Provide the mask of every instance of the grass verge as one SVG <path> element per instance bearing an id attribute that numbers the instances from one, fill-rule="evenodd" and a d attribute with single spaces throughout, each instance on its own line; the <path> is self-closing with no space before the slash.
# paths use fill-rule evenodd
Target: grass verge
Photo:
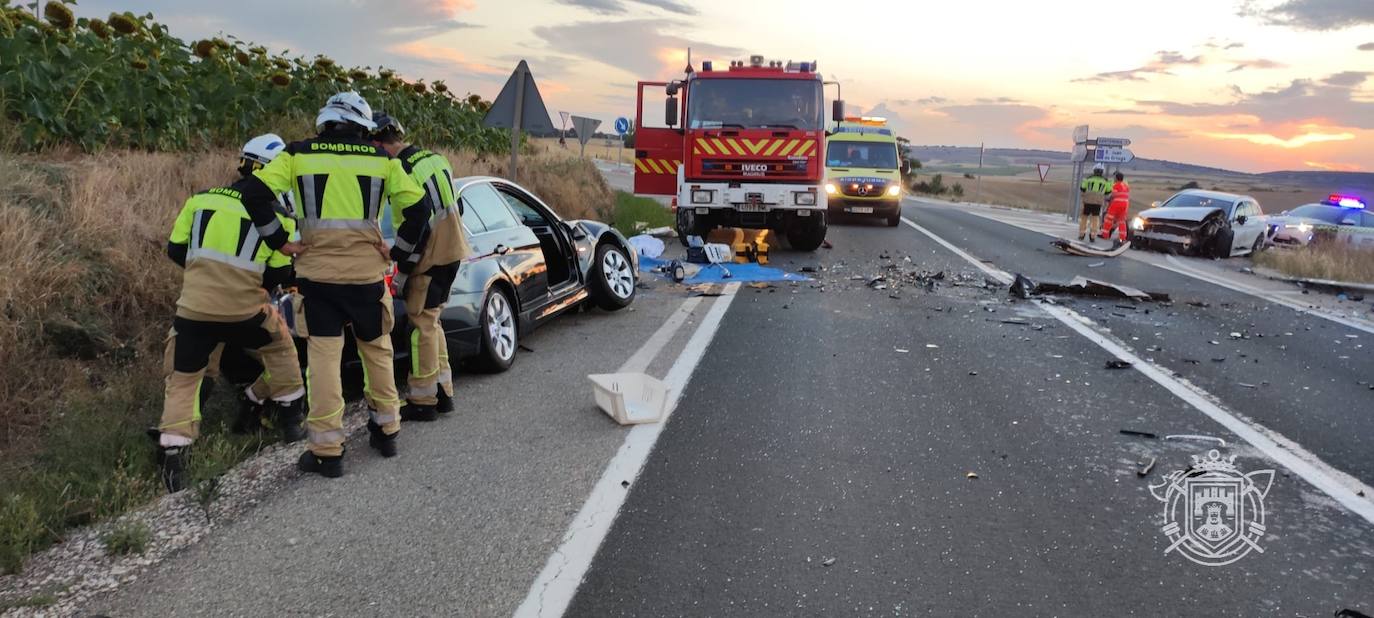
<path id="1" fill-rule="evenodd" d="M 616 191 L 614 212 L 612 226 L 627 237 L 637 234 L 644 229 L 665 226 L 672 226 L 674 222 L 672 212 L 661 203 L 653 199 L 634 195 L 624 191 Z"/>
<path id="2" fill-rule="evenodd" d="M 185 199 L 195 192 L 231 182 L 236 152 L 230 149 L 195 153 L 110 152 L 87 156 L 59 150 L 39 155 L 0 155 L 0 263 L 7 265 L 0 272 L 0 369 L 0 573 L 18 571 L 27 557 L 62 539 L 68 529 L 107 520 L 148 502 L 162 493 L 154 471 L 153 446 L 143 431 L 158 420 L 162 401 L 162 348 L 181 283 L 181 271 L 163 255 L 168 230 Z M 611 219 L 617 199 L 592 162 L 542 155 L 522 156 L 519 180 L 567 218 Z M 191 496 L 205 509 L 218 497 L 218 477 L 271 441 L 265 437 L 228 434 L 235 401 L 223 382 L 203 410 L 202 437 L 194 447 Z M 504 175 L 506 159 L 447 150 L 457 175 Z"/>
<path id="3" fill-rule="evenodd" d="M 151 538 L 151 531 L 145 522 L 133 521 L 123 523 L 105 534 L 102 540 L 108 553 L 115 556 L 144 553 Z"/>
<path id="4" fill-rule="evenodd" d="M 1327 242 L 1308 247 L 1287 249 L 1272 248 L 1255 256 L 1254 260 L 1257 265 L 1268 267 L 1290 276 L 1297 277 L 1374 284 L 1374 250 L 1355 248 L 1342 243 Z"/>

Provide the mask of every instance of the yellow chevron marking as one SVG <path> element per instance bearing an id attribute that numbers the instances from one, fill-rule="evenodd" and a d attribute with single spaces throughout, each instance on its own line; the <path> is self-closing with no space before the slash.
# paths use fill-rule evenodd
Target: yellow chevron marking
<path id="1" fill-rule="evenodd" d="M 712 155 L 716 154 L 712 149 L 708 140 L 699 137 L 696 141 L 698 146 L 706 153 L 704 154 Z"/>
<path id="2" fill-rule="evenodd" d="M 703 153 L 700 147 L 694 147 L 693 152 L 694 154 L 698 155 L 702 155 Z"/>
<path id="3" fill-rule="evenodd" d="M 765 156 L 773 156 L 776 151 L 785 143 L 785 140 L 779 139 L 777 140 L 772 140 L 770 146 L 764 153 Z"/>
<path id="4" fill-rule="evenodd" d="M 659 160 L 659 164 L 664 170 L 663 174 L 670 174 L 675 175 L 677 170 L 675 165 L 670 165 L 670 160 Z"/>
<path id="5" fill-rule="evenodd" d="M 783 157 L 788 156 L 791 151 L 798 146 L 800 140 L 792 139 L 777 155 Z"/>
<path id="6" fill-rule="evenodd" d="M 815 141 L 807 141 L 793 154 L 796 156 L 809 156 L 814 149 L 815 145 Z"/>
<path id="7" fill-rule="evenodd" d="M 731 138 L 727 138 L 727 142 L 735 152 L 737 154 L 742 156 L 746 154 L 746 151 L 740 145 L 738 140 Z"/>
<path id="8" fill-rule="evenodd" d="M 711 138 L 711 142 L 715 147 L 715 154 L 720 155 L 728 155 L 731 151 L 719 138 Z"/>
<path id="9" fill-rule="evenodd" d="M 663 173 L 654 159 L 645 159 L 648 166 L 652 169 L 654 173 L 662 174 Z"/>
<path id="10" fill-rule="evenodd" d="M 679 160 L 674 160 L 672 161 L 673 167 L 672 167 L 674 174 L 676 174 L 677 168 L 681 166 L 681 161 Z"/>
<path id="11" fill-rule="evenodd" d="M 642 159 L 636 159 L 635 163 L 637 170 L 644 173 L 648 173 L 649 170 Z"/>
<path id="12" fill-rule="evenodd" d="M 763 147 L 767 145 L 769 140 L 759 140 L 757 143 L 753 140 L 744 139 L 743 141 L 751 154 L 757 155 Z"/>

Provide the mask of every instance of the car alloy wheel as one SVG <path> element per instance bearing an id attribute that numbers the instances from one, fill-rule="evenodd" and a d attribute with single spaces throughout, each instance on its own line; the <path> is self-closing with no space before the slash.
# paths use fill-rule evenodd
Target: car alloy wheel
<path id="1" fill-rule="evenodd" d="M 514 357 L 516 349 L 516 332 L 513 314 L 509 302 L 504 293 L 494 292 L 489 295 L 485 310 L 486 314 L 486 333 L 490 349 L 500 360 L 507 362 Z"/>
<path id="2" fill-rule="evenodd" d="M 618 250 L 613 249 L 604 252 L 601 267 L 601 271 L 611 292 L 621 299 L 629 298 L 633 292 L 635 284 L 634 277 L 629 260 Z"/>

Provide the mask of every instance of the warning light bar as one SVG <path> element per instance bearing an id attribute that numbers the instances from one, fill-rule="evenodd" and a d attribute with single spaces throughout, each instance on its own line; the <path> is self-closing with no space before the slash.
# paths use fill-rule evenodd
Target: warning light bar
<path id="1" fill-rule="evenodd" d="M 854 117 L 845 117 L 844 121 L 846 122 L 872 126 L 882 126 L 886 124 L 887 120 L 885 117 L 868 117 L 870 116 Z"/>
<path id="2" fill-rule="evenodd" d="M 1345 208 L 1362 209 L 1367 207 L 1365 202 L 1357 197 L 1339 194 L 1331 194 L 1328 198 L 1328 203 Z"/>

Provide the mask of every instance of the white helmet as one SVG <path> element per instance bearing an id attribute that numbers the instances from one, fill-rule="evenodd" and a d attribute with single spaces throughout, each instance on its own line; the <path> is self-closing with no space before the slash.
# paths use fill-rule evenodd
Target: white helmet
<path id="1" fill-rule="evenodd" d="M 281 137 L 273 133 L 269 133 L 252 138 L 243 146 L 240 157 L 243 160 L 265 166 L 269 163 L 279 154 L 284 151 L 285 143 Z"/>
<path id="2" fill-rule="evenodd" d="M 1095 173 L 1105 173 L 1105 167 L 1102 163 L 1098 163 L 1093 166 L 1092 171 Z"/>
<path id="3" fill-rule="evenodd" d="M 316 131 L 322 130 L 325 124 L 331 122 L 345 122 L 354 124 L 362 127 L 369 131 L 375 130 L 376 126 L 372 119 L 373 112 L 370 106 L 363 97 L 353 90 L 336 94 L 330 97 L 323 108 L 319 111 L 316 121 Z"/>

